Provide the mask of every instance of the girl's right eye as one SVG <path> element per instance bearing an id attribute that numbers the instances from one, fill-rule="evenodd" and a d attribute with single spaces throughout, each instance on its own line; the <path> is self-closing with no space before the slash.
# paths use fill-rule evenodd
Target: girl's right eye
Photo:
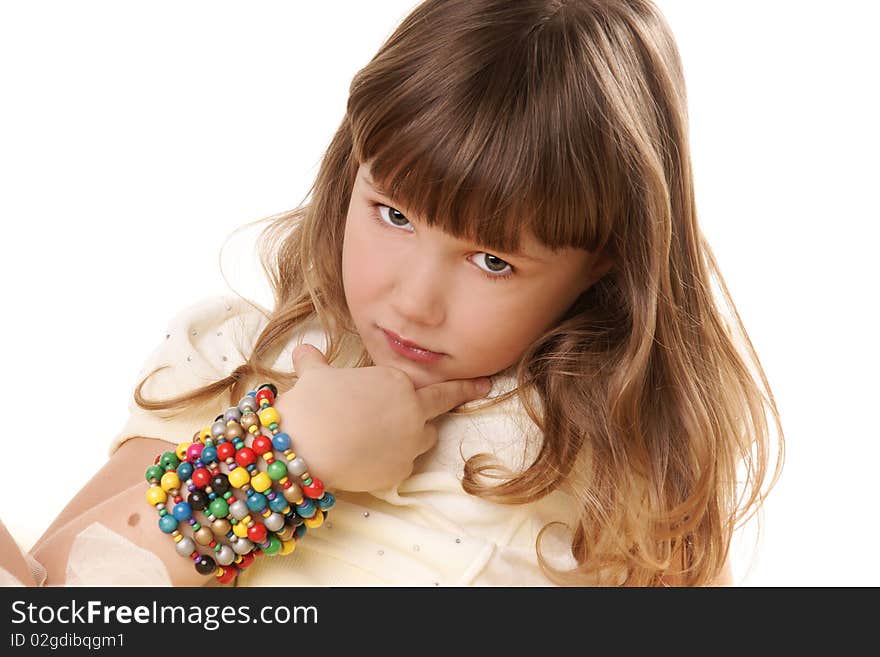
<path id="1" fill-rule="evenodd" d="M 373 206 L 373 216 L 381 226 L 391 229 L 396 229 L 405 227 L 409 222 L 404 215 L 397 210 L 389 206 L 376 203 Z M 386 209 L 389 220 L 385 219 L 385 212 L 382 211 Z M 404 223 L 395 223 L 401 221 Z M 413 232 L 411 230 L 407 232 Z"/>

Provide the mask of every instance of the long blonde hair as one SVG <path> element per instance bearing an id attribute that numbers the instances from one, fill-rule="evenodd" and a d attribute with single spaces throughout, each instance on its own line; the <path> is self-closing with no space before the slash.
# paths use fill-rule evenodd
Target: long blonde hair
<path id="1" fill-rule="evenodd" d="M 736 528 L 755 514 L 780 475 L 784 436 L 772 392 L 697 219 L 688 137 L 687 102 L 682 64 L 667 22 L 649 0 L 427 0 L 413 10 L 351 82 L 346 114 L 326 152 L 307 198 L 294 210 L 269 217 L 259 240 L 259 260 L 272 288 L 275 305 L 247 361 L 221 380 L 168 400 L 146 400 L 141 391 L 150 373 L 135 389 L 135 402 L 147 410 L 186 408 L 226 393 L 233 405 L 255 380 L 272 380 L 284 391 L 296 382 L 293 372 L 272 370 L 268 357 L 308 319 L 317 318 L 327 337 L 327 358 L 332 364 L 347 344 L 361 350 L 356 366 L 373 365 L 354 328 L 342 286 L 341 256 L 347 207 L 359 163 L 369 161 L 373 180 L 406 209 L 453 235 L 502 251 L 515 251 L 524 228 L 550 248 L 575 247 L 611 256 L 613 268 L 578 298 L 559 324 L 530 344 L 515 369 L 517 386 L 494 403 L 516 394 L 545 439 L 534 463 L 522 472 L 508 473 L 486 453 L 467 459 L 462 486 L 468 493 L 503 504 L 530 503 L 560 488 L 578 505 L 571 541 L 575 570 L 555 570 L 542 555 L 542 530 L 536 542 L 537 558 L 547 576 L 561 584 L 593 583 L 602 572 L 601 584 L 659 585 L 670 575 L 685 585 L 704 585 L 720 574 Z M 768 409 L 777 428 L 776 471 L 772 471 Z M 729 312 L 726 318 L 713 297 L 713 280 Z"/>

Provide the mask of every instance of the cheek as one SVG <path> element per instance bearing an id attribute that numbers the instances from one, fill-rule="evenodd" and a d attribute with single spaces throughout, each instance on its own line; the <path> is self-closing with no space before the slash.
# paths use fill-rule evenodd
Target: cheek
<path id="1" fill-rule="evenodd" d="M 382 253 L 377 247 L 371 234 L 362 227 L 369 218 L 351 218 L 347 220 L 344 238 L 342 262 L 343 284 L 347 301 L 353 315 L 365 304 L 369 303 L 382 287 L 384 278 L 385 259 L 377 256 Z"/>

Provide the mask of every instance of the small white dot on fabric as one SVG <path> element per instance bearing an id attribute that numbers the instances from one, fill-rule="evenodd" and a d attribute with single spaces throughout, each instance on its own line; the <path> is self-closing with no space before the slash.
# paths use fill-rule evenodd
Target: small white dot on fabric
<path id="1" fill-rule="evenodd" d="M 413 546 L 414 551 L 418 551 L 420 550 L 420 546 L 416 544 L 416 545 Z"/>
<path id="2" fill-rule="evenodd" d="M 166 339 L 169 339 L 171 335 L 170 333 L 169 333 L 165 335 Z"/>
<path id="3" fill-rule="evenodd" d="M 457 543 L 461 543 L 461 539 L 460 538 L 456 538 L 455 541 Z"/>
<path id="4" fill-rule="evenodd" d="M 192 333 L 193 336 L 196 336 L 198 334 L 197 331 L 198 330 L 193 330 Z"/>
<path id="5" fill-rule="evenodd" d="M 232 308 L 231 307 L 227 305 L 226 308 L 227 311 L 231 311 Z"/>
<path id="6" fill-rule="evenodd" d="M 370 513 L 365 511 L 363 514 L 363 517 L 369 517 Z"/>
<path id="7" fill-rule="evenodd" d="M 329 520 L 326 524 L 326 528 L 328 529 L 332 529 L 333 525 L 331 521 L 330 523 Z"/>
<path id="8" fill-rule="evenodd" d="M 440 584 L 440 583 L 436 581 L 432 583 L 435 585 L 433 586 L 439 586 Z"/>
<path id="9" fill-rule="evenodd" d="M 378 550 L 378 555 L 380 556 L 384 555 L 384 550 Z"/>
<path id="10" fill-rule="evenodd" d="M 227 357 L 225 356 L 223 356 L 222 359 L 223 361 L 227 361 Z"/>
<path id="11" fill-rule="evenodd" d="M 192 360 L 192 356 L 187 356 L 187 360 L 188 362 Z"/>
<path id="12" fill-rule="evenodd" d="M 218 331 L 216 335 L 218 336 L 222 336 L 222 331 Z"/>

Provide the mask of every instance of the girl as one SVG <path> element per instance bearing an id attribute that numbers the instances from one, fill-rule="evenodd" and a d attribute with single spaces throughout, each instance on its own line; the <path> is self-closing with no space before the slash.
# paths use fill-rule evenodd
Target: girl
<path id="1" fill-rule="evenodd" d="M 110 460 L 34 546 L 30 556 L 46 568 L 46 583 L 205 583 L 146 515 L 144 469 L 171 444 L 188 439 L 262 382 L 274 381 L 284 429 L 338 501 L 323 526 L 310 531 L 291 554 L 259 559 L 238 577 L 237 585 L 439 585 L 698 585 L 731 583 L 728 556 L 733 531 L 757 510 L 780 474 L 784 440 L 773 394 L 697 221 L 688 139 L 686 96 L 682 65 L 669 26 L 650 0 L 428 0 L 414 9 L 352 82 L 345 116 L 324 156 L 308 203 L 271 219 L 260 239 L 261 260 L 275 295 L 271 312 L 241 299 L 206 299 L 181 313 L 145 366 L 128 422 L 112 444 Z M 772 469 L 768 409 L 778 432 L 776 468 Z M 489 375 L 493 386 L 486 401 L 475 382 Z"/>

